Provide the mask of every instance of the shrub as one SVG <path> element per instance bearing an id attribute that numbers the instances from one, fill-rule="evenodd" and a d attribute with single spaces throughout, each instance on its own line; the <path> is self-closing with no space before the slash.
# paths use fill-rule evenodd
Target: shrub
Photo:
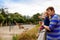
<path id="1" fill-rule="evenodd" d="M 18 38 L 17 34 L 15 35 L 13 35 L 13 39 L 11 40 L 17 40 L 17 36 Z"/>
<path id="2" fill-rule="evenodd" d="M 14 35 L 13 40 L 37 40 L 38 28 L 40 27 L 37 27 L 41 25 L 37 25 L 36 27 L 32 28 L 33 29 L 26 31 L 28 32 L 23 32 L 23 33 L 17 36 L 15 36 Z"/>

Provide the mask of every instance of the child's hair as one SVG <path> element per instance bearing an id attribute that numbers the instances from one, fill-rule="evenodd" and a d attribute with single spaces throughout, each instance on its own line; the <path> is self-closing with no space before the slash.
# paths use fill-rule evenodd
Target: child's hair
<path id="1" fill-rule="evenodd" d="M 44 14 L 44 15 L 49 17 L 49 15 L 46 11 Z"/>
<path id="2" fill-rule="evenodd" d="M 42 14 L 42 18 L 45 19 L 45 17 L 49 17 L 49 14 L 46 12 L 45 12 Z"/>

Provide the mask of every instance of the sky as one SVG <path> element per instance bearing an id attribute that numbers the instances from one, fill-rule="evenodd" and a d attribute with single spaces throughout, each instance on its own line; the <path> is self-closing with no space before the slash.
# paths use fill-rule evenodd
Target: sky
<path id="1" fill-rule="evenodd" d="M 55 8 L 56 14 L 60 14 L 60 0 L 0 0 L 0 8 L 8 8 L 9 13 L 19 12 L 19 13 L 23 15 L 27 15 L 31 16 L 37 13 L 41 13 L 45 11 L 47 7 L 52 6 Z"/>

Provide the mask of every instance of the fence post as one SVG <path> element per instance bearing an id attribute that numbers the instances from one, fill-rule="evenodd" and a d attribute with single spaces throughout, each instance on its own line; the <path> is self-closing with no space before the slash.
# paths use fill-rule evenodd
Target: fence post
<path id="1" fill-rule="evenodd" d="M 40 33 L 38 39 L 36 40 L 46 40 L 46 30 L 44 28 Z"/>

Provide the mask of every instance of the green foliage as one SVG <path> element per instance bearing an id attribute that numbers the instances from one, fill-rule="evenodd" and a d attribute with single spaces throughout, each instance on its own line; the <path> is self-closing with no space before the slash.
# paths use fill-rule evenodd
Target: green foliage
<path id="1" fill-rule="evenodd" d="M 12 13 L 8 13 L 8 11 L 5 12 L 5 9 L 1 8 L 0 11 L 0 22 L 4 22 L 4 24 L 7 23 L 11 22 L 12 23 L 16 23 L 14 22 L 20 23 L 31 24 L 29 23 L 36 24 L 37 24 L 39 20 L 42 20 L 37 17 L 41 15 L 42 14 L 38 13 L 34 14 L 32 17 L 28 16 L 23 16 L 19 13 L 18 12 Z M 7 13 L 7 14 L 6 15 L 6 13 Z"/>
<path id="2" fill-rule="evenodd" d="M 17 35 L 14 35 L 12 39 L 13 40 L 17 40 Z"/>
<path id="3" fill-rule="evenodd" d="M 6 9 L 1 8 L 0 11 L 1 9 L 1 13 L 5 18 L 7 16 L 5 10 Z"/>
<path id="4" fill-rule="evenodd" d="M 0 16 L 0 23 L 5 20 L 5 18 L 1 13 Z"/>
<path id="5" fill-rule="evenodd" d="M 37 17 L 42 15 L 39 13 L 36 14 L 35 13 L 32 17 L 32 18 L 36 24 L 37 23 L 39 23 L 37 22 L 41 20 L 42 19 Z"/>
<path id="6" fill-rule="evenodd" d="M 37 24 L 36 27 L 40 27 L 40 24 Z"/>
<path id="7" fill-rule="evenodd" d="M 19 23 L 23 23 L 24 21 L 24 19 L 22 15 L 18 13 L 15 13 L 14 12 L 13 17 L 14 15 L 13 20 Z"/>

